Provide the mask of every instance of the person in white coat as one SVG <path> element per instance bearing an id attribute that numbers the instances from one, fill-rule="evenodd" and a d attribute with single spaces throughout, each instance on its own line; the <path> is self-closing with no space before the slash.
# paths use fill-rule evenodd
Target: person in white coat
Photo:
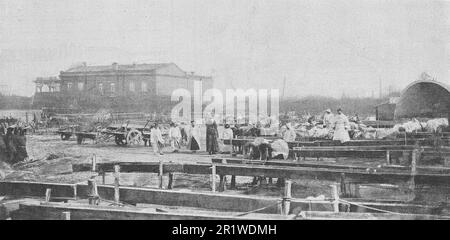
<path id="1" fill-rule="evenodd" d="M 232 145 L 233 133 L 232 129 L 231 129 L 229 124 L 225 124 L 223 133 L 222 134 L 222 139 L 223 141 L 227 140 L 229 141 L 229 145 L 225 145 L 225 143 L 222 144 L 222 151 L 223 153 L 228 152 L 232 152 L 233 145 L 232 147 Z"/>
<path id="2" fill-rule="evenodd" d="M 349 125 L 349 121 L 347 117 L 343 114 L 342 109 L 338 109 L 337 111 L 337 115 L 335 115 L 333 124 L 334 128 L 334 133 L 333 140 L 337 140 L 342 142 L 341 143 L 345 142 L 350 141 L 349 132 L 348 134 Z"/>
<path id="3" fill-rule="evenodd" d="M 169 141 L 170 141 L 173 152 L 178 152 L 180 148 L 181 137 L 181 133 L 180 129 L 175 123 L 171 123 L 169 131 Z"/>
<path id="4" fill-rule="evenodd" d="M 195 152 L 198 150 L 200 150 L 200 135 L 201 137 L 200 129 L 197 125 L 196 127 L 195 121 L 191 121 L 191 125 L 188 131 L 188 144 L 187 148 L 192 151 Z"/>
<path id="5" fill-rule="evenodd" d="M 296 138 L 296 131 L 295 131 L 290 123 L 286 124 L 286 131 L 285 131 L 283 136 L 283 140 L 287 142 L 294 142 Z"/>
<path id="6" fill-rule="evenodd" d="M 154 126 L 152 129 L 150 134 L 150 138 L 154 153 L 156 154 L 163 155 L 162 150 L 162 149 L 164 145 L 164 139 L 162 138 L 162 134 L 158 124 L 156 122 Z"/>
<path id="7" fill-rule="evenodd" d="M 327 109 L 324 114 L 323 119 L 323 124 L 325 128 L 330 129 L 332 128 L 333 124 L 334 115 L 331 113 L 331 109 Z"/>

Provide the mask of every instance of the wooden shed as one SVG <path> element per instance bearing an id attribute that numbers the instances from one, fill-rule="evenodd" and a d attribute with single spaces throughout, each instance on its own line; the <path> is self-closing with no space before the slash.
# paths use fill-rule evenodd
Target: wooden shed
<path id="1" fill-rule="evenodd" d="M 407 86 L 402 92 L 395 109 L 395 119 L 419 117 L 428 118 L 439 118 L 443 117 L 448 118 L 450 115 L 450 86 L 434 80 L 418 80 Z"/>

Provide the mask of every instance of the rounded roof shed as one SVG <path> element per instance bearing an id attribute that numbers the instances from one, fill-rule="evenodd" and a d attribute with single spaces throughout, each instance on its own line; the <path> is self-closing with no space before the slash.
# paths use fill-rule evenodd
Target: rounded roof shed
<path id="1" fill-rule="evenodd" d="M 401 118 L 424 117 L 428 118 L 449 117 L 450 111 L 450 86 L 433 80 L 418 80 L 407 86 L 402 92 L 395 109 L 395 118 L 397 119 Z"/>

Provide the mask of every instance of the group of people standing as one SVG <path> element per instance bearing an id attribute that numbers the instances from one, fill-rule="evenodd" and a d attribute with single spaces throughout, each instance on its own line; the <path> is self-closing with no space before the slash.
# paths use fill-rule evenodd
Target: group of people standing
<path id="1" fill-rule="evenodd" d="M 9 126 L 4 123 L 0 123 L 0 161 L 4 161 L 12 164 L 23 161 L 28 158 L 26 147 L 26 128 L 21 127 L 17 125 L 11 125 Z"/>
<path id="2" fill-rule="evenodd" d="M 191 121 L 190 126 L 183 123 L 179 125 L 172 122 L 168 132 L 168 140 L 171 146 L 172 152 L 179 152 L 182 146 L 186 146 L 186 149 L 195 152 L 201 149 L 201 130 L 199 125 L 195 121 Z M 231 146 L 224 146 L 219 139 L 232 139 L 234 135 L 230 125 L 226 124 L 221 137 L 220 138 L 217 122 L 213 119 L 206 120 L 206 151 L 211 155 L 226 151 L 231 151 Z M 158 124 L 156 124 L 151 128 L 150 139 L 155 154 L 163 155 L 162 149 L 163 149 L 165 142 Z"/>
<path id="3" fill-rule="evenodd" d="M 200 149 L 200 129 L 196 125 L 194 121 L 192 121 L 190 126 L 185 126 L 184 122 L 180 126 L 173 122 L 170 125 L 168 136 L 168 140 L 171 146 L 173 152 L 179 152 L 182 146 L 187 145 L 187 149 L 188 149 L 194 152 Z M 159 124 L 155 123 L 151 128 L 150 137 L 150 141 L 153 148 L 155 154 L 163 155 L 163 150 L 165 143 Z"/>
<path id="4" fill-rule="evenodd" d="M 331 111 L 331 109 L 327 109 L 325 112 L 323 119 L 323 123 L 326 128 L 330 130 L 334 130 L 333 136 L 333 140 L 344 142 L 350 141 L 349 130 L 349 121 L 348 117 L 344 114 L 341 108 L 339 108 L 338 110 L 337 108 L 337 113 L 335 116 Z"/>
<path id="5" fill-rule="evenodd" d="M 328 131 L 333 133 L 333 140 L 344 142 L 350 141 L 349 128 L 350 128 L 349 124 L 349 120 L 347 116 L 343 113 L 342 109 L 338 108 L 336 114 L 332 113 L 331 109 L 326 110 L 323 116 L 323 127 L 327 129 Z M 286 123 L 286 130 L 283 135 L 283 139 L 287 142 L 291 142 L 295 141 L 296 137 L 296 131 L 290 123 Z"/>

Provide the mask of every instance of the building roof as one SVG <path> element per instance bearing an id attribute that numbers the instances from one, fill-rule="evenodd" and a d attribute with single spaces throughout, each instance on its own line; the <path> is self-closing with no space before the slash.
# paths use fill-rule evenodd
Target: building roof
<path id="1" fill-rule="evenodd" d="M 395 111 L 395 117 L 398 118 L 427 117 L 436 117 L 447 116 L 450 112 L 450 87 L 446 84 L 433 80 L 418 80 L 407 86 L 402 92 Z"/>
<path id="2" fill-rule="evenodd" d="M 105 65 L 91 66 L 83 65 L 71 68 L 63 72 L 69 73 L 82 72 L 104 72 L 113 71 L 117 68 L 118 71 L 150 71 L 165 67 L 171 64 L 172 63 L 158 63 L 154 64 L 129 64 L 125 65 L 117 64 Z"/>
<path id="3" fill-rule="evenodd" d="M 60 79 L 57 77 L 38 77 L 33 81 L 36 83 L 45 83 L 60 82 Z"/>

